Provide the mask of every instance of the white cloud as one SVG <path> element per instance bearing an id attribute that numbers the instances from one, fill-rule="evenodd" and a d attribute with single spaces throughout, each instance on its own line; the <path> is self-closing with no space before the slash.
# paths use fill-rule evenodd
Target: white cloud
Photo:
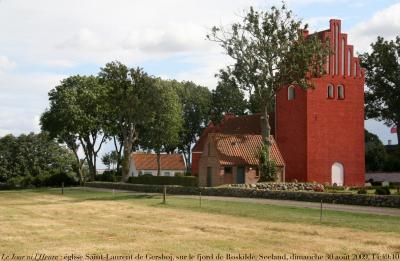
<path id="1" fill-rule="evenodd" d="M 0 136 L 10 133 L 17 135 L 29 132 L 37 132 L 40 130 L 39 123 L 39 117 L 48 105 L 48 99 L 47 95 L 48 91 L 56 86 L 66 75 L 40 74 L 5 74 L 1 75 L 0 80 Z"/>
<path id="2" fill-rule="evenodd" d="M 7 70 L 14 68 L 16 65 L 16 63 L 12 61 L 11 61 L 5 56 L 0 56 L 0 74 Z"/>
<path id="3" fill-rule="evenodd" d="M 387 39 L 392 39 L 399 34 L 400 30 L 400 2 L 375 13 L 371 19 L 362 22 L 353 27 L 349 32 L 350 37 L 350 41 L 352 41 L 357 48 L 355 49 L 360 52 L 369 51 L 371 43 L 376 41 L 377 36 L 381 36 Z"/>
<path id="4" fill-rule="evenodd" d="M 204 40 L 207 30 L 196 24 L 184 24 L 170 23 L 167 25 L 159 28 L 149 27 L 138 30 L 132 31 L 125 41 L 121 45 L 126 49 L 138 49 L 144 52 L 161 54 L 165 53 L 174 54 L 185 52 L 191 52 L 204 51 L 211 45 Z"/>
<path id="5" fill-rule="evenodd" d="M 89 29 L 85 28 L 82 28 L 76 33 L 71 36 L 60 43 L 56 45 L 56 48 L 63 49 L 72 49 L 79 50 L 87 52 L 88 51 L 100 51 L 107 50 L 111 48 L 111 46 L 107 46 L 107 42 L 101 40 L 99 36 L 93 31 Z"/>

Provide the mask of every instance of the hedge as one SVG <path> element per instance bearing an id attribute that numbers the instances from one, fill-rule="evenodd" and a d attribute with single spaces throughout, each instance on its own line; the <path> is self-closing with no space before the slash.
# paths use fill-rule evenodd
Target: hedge
<path id="1" fill-rule="evenodd" d="M 30 175 L 22 176 L 16 176 L 11 178 L 7 180 L 6 184 L 1 184 L 0 189 L 5 189 L 33 187 L 59 187 L 63 182 L 65 186 L 74 186 L 79 184 L 78 180 L 75 174 L 71 172 L 67 173 L 63 172 L 59 173 L 60 172 L 52 172 L 42 171 L 40 174 L 34 177 Z"/>
<path id="2" fill-rule="evenodd" d="M 284 200 L 291 200 L 311 202 L 320 202 L 336 204 L 342 204 L 368 206 L 400 208 L 400 196 L 396 195 L 366 195 L 358 194 L 336 193 L 315 192 L 303 191 L 275 191 L 263 189 L 245 188 L 221 187 L 192 187 L 174 186 L 167 186 L 167 194 L 186 195 L 199 195 L 199 191 L 203 196 L 219 196 L 232 197 L 255 198 L 277 199 Z M 105 182 L 89 182 L 84 185 L 89 187 L 115 189 L 137 191 L 135 192 L 156 193 L 163 193 L 163 186 L 157 185 L 151 185 Z"/>
<path id="3" fill-rule="evenodd" d="M 193 176 L 159 176 L 145 175 L 141 175 L 143 176 L 134 177 L 130 177 L 128 181 L 129 183 L 136 184 L 157 185 L 177 185 L 191 187 L 197 187 L 198 185 L 198 181 L 197 177 Z"/>
<path id="4" fill-rule="evenodd" d="M 115 171 L 109 170 L 107 170 L 102 173 L 104 174 L 97 174 L 95 177 L 95 181 L 99 181 L 114 182 L 120 182 L 122 177 L 121 173 L 119 173 Z"/>

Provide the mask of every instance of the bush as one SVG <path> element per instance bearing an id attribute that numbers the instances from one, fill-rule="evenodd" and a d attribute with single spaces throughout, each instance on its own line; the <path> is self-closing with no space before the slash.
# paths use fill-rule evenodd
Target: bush
<path id="1" fill-rule="evenodd" d="M 383 170 L 387 172 L 391 172 L 400 171 L 400 160 L 394 155 L 389 155 L 387 159 L 384 164 L 383 169 Z"/>
<path id="2" fill-rule="evenodd" d="M 176 172 L 175 175 L 176 178 L 178 176 L 181 177 L 185 176 L 185 173 L 181 172 Z"/>
<path id="3" fill-rule="evenodd" d="M 313 191 L 316 192 L 324 192 L 324 187 L 322 185 L 320 186 L 317 185 L 313 187 Z"/>
<path id="4" fill-rule="evenodd" d="M 60 172 L 54 173 L 42 172 L 33 180 L 32 184 L 36 186 L 37 187 L 60 187 L 64 181 L 64 186 L 73 186 L 78 184 L 78 181 L 75 174 L 74 173 L 70 173 Z"/>
<path id="5" fill-rule="evenodd" d="M 358 190 L 357 193 L 358 194 L 367 194 L 367 190 L 364 188 L 362 188 Z"/>
<path id="6" fill-rule="evenodd" d="M 342 191 L 346 190 L 346 187 L 342 186 L 338 186 L 334 184 L 335 185 L 326 185 L 325 188 L 326 190 L 333 191 Z"/>
<path id="7" fill-rule="evenodd" d="M 78 184 L 78 181 L 75 174 L 71 172 L 72 173 L 67 173 L 61 172 L 63 173 L 59 173 L 51 175 L 46 181 L 45 187 L 46 186 L 55 187 L 59 187 L 64 181 L 64 186 L 73 186 Z"/>
<path id="8" fill-rule="evenodd" d="M 38 187 L 57 187 L 61 186 L 63 181 L 65 186 L 70 186 L 77 185 L 78 181 L 75 173 L 70 172 L 66 173 L 65 172 L 59 173 L 61 172 L 55 172 L 41 171 L 38 175 L 34 177 L 30 175 L 22 176 L 17 176 L 9 179 L 7 184 L 12 187 L 33 187 L 31 186 Z"/>
<path id="9" fill-rule="evenodd" d="M 96 175 L 95 178 L 96 181 L 115 182 L 117 182 L 121 181 L 122 177 L 120 174 L 115 171 L 109 170 L 107 170 L 103 172 L 103 174 Z"/>
<path id="10" fill-rule="evenodd" d="M 143 176 L 134 177 L 130 177 L 128 181 L 129 182 L 133 184 L 138 184 L 159 185 L 179 185 L 183 186 L 194 187 L 198 186 L 198 181 L 197 177 L 191 176 L 159 176 L 145 175 L 141 175 Z"/>
<path id="11" fill-rule="evenodd" d="M 391 193 L 389 188 L 387 187 L 380 187 L 375 190 L 375 194 L 380 195 L 390 195 Z"/>

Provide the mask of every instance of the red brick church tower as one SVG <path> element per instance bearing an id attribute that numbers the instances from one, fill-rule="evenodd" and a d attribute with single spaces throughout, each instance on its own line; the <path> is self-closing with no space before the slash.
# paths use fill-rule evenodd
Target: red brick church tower
<path id="1" fill-rule="evenodd" d="M 364 71 L 360 68 L 359 60 L 354 53 L 353 46 L 348 44 L 347 34 L 341 33 L 341 20 L 330 20 L 330 29 L 317 33 L 323 41 L 329 41 L 333 54 L 327 58 L 326 69 L 327 73 L 323 77 L 312 80 L 316 88 L 305 91 L 295 86 L 287 86 L 278 92 L 276 98 L 276 140 L 286 163 L 285 177 L 287 182 L 296 179 L 300 181 L 313 181 L 341 185 L 363 185 L 365 169 L 364 154 Z"/>

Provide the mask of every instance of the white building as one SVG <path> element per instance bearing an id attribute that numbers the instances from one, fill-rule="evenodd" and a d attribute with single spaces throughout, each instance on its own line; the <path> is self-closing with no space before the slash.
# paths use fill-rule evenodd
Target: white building
<path id="1" fill-rule="evenodd" d="M 137 176 L 149 174 L 157 177 L 157 169 L 158 171 L 157 162 L 157 155 L 152 153 L 132 153 L 131 156 L 130 170 L 129 172 L 131 176 Z M 178 154 L 160 154 L 161 172 L 161 176 L 174 176 L 178 174 L 182 174 L 186 171 L 186 167 L 184 159 L 182 155 Z"/>

